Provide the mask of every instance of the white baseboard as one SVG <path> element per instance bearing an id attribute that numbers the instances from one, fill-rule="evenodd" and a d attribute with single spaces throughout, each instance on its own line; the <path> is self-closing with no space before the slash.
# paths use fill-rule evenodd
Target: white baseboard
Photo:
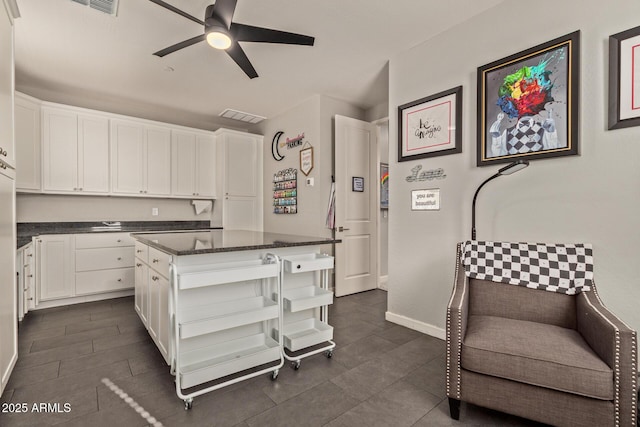
<path id="1" fill-rule="evenodd" d="M 388 311 L 385 314 L 385 318 L 386 320 L 426 334 L 440 339 L 445 340 L 446 336 L 446 332 L 444 329 L 397 314 L 392 313 Z"/>
<path id="2" fill-rule="evenodd" d="M 378 282 L 378 288 L 383 290 L 388 291 L 388 275 L 383 275 L 385 276 L 380 276 Z"/>
<path id="3" fill-rule="evenodd" d="M 92 302 L 96 301 L 130 296 L 134 295 L 134 288 L 119 291 L 75 297 L 40 302 L 36 307 L 30 310 L 37 310 L 56 307 L 88 302 Z"/>

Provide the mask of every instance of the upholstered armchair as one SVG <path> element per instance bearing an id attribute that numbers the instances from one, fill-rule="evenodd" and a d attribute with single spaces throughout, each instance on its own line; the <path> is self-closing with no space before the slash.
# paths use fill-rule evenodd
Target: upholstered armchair
<path id="1" fill-rule="evenodd" d="M 461 401 L 557 426 L 636 426 L 637 408 L 637 351 L 636 332 L 627 326 L 604 306 L 597 293 L 593 279 L 591 250 L 589 245 L 536 245 L 483 242 L 469 242 L 458 245 L 455 277 L 452 295 L 447 310 L 447 386 L 451 418 L 458 420 Z"/>

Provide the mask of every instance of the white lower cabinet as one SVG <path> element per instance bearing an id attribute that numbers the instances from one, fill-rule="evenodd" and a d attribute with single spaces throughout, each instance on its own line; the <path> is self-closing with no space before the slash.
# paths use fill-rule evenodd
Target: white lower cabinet
<path id="1" fill-rule="evenodd" d="M 134 303 L 135 309 L 166 362 L 170 363 L 169 350 L 170 346 L 169 299 L 169 264 L 171 260 L 170 256 L 146 245 L 136 242 L 135 247 L 135 292 Z"/>
<path id="2" fill-rule="evenodd" d="M 16 258 L 16 270 L 18 274 L 18 320 L 22 320 L 29 310 L 33 309 L 35 304 L 35 275 L 34 254 L 33 243 L 29 243 L 18 250 Z"/>
<path id="3" fill-rule="evenodd" d="M 75 293 L 74 266 L 73 246 L 72 235 L 44 235 L 36 238 L 36 258 L 37 270 L 36 279 L 38 291 L 36 304 L 49 300 L 73 297 Z"/>
<path id="4" fill-rule="evenodd" d="M 148 329 L 151 336 L 167 363 L 169 363 L 169 283 L 167 278 L 161 275 L 153 269 L 149 269 L 149 306 Z"/>
<path id="5" fill-rule="evenodd" d="M 135 310 L 138 314 L 144 325 L 148 328 L 149 304 L 149 294 L 148 271 L 148 266 L 139 259 L 136 259 L 135 270 L 135 297 L 134 304 Z"/>
<path id="6" fill-rule="evenodd" d="M 134 240 L 126 233 L 100 233 L 96 234 L 79 234 L 75 236 L 75 289 L 76 295 L 83 295 L 124 290 L 133 288 L 135 279 L 134 264 Z"/>
<path id="7" fill-rule="evenodd" d="M 30 295 L 27 300 L 31 308 L 37 309 L 126 295 L 126 291 L 133 290 L 135 281 L 134 260 L 134 242 L 128 233 L 110 233 L 42 235 L 34 238 L 35 245 L 34 258 L 35 282 L 33 286 L 36 290 L 35 295 Z M 24 279 L 29 279 L 34 272 L 30 272 Z"/>

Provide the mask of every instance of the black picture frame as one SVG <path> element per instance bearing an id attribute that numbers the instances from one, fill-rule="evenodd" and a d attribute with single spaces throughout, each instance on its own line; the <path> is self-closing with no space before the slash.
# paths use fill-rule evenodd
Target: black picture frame
<path id="1" fill-rule="evenodd" d="M 477 73 L 478 88 L 477 105 L 477 165 L 482 166 L 524 159 L 529 160 L 579 154 L 580 39 L 580 31 L 576 31 L 542 44 L 479 67 Z"/>
<path id="2" fill-rule="evenodd" d="M 352 177 L 352 191 L 355 192 L 364 192 L 364 177 Z"/>
<path id="3" fill-rule="evenodd" d="M 400 162 L 445 155 L 458 153 L 462 152 L 462 101 L 463 90 L 462 86 L 458 86 L 402 105 L 398 107 L 398 161 Z"/>
<path id="4" fill-rule="evenodd" d="M 640 56 L 640 45 L 635 44 L 640 38 L 640 26 L 609 36 L 609 82 L 608 105 L 608 130 L 631 127 L 640 125 L 640 88 L 634 89 L 633 74 L 640 74 L 640 69 L 636 70 L 630 60 L 634 53 Z"/>

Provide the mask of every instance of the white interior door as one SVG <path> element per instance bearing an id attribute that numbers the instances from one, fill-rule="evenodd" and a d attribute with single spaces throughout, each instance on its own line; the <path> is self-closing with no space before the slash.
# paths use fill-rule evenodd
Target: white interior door
<path id="1" fill-rule="evenodd" d="M 336 189 L 335 221 L 336 227 L 336 237 L 343 242 L 335 245 L 335 296 L 342 296 L 377 288 L 376 260 L 377 256 L 377 226 L 376 222 L 377 206 L 377 147 L 375 127 L 367 122 L 341 116 L 335 116 L 335 143 L 334 154 Z"/>

